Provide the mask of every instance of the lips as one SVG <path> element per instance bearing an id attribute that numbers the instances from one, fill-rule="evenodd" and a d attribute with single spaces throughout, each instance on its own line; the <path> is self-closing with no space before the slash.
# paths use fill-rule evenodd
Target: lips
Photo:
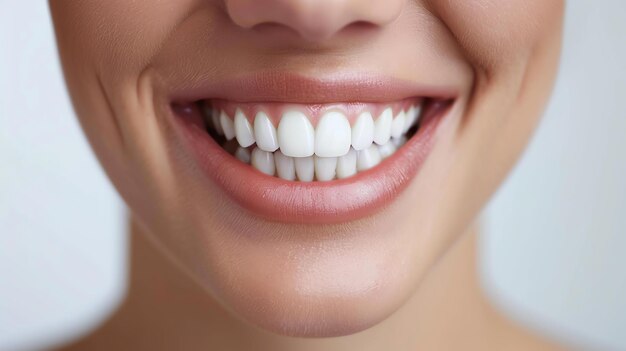
<path id="1" fill-rule="evenodd" d="M 176 133 L 209 180 L 218 185 L 233 201 L 252 214 L 269 220 L 290 223 L 334 223 L 354 220 L 373 214 L 392 202 L 415 177 L 433 146 L 435 130 L 453 101 L 451 89 L 417 87 L 406 83 L 383 79 L 374 85 L 375 78 L 366 77 L 360 81 L 315 80 L 298 76 L 278 75 L 283 84 L 264 84 L 268 77 L 257 75 L 207 86 L 204 93 L 198 90 L 175 94 L 171 104 L 172 118 Z M 297 102 L 303 89 L 308 90 L 315 103 Z M 376 96 L 383 96 L 395 91 L 396 100 L 375 101 Z M 285 101 L 259 101 L 259 97 L 279 96 Z M 330 100 L 333 89 L 336 96 L 351 97 L 348 101 Z M 221 96 L 210 96 L 220 85 L 224 88 Z M 236 94 L 227 88 L 237 86 L 241 87 Z M 418 91 L 430 94 L 404 96 Z"/>

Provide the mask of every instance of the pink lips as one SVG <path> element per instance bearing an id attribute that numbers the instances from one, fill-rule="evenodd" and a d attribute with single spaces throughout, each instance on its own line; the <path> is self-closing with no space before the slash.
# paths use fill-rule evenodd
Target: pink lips
<path id="1" fill-rule="evenodd" d="M 433 137 L 440 120 L 447 110 L 448 105 L 434 104 L 422 117 L 422 124 L 417 133 L 398 151 L 375 167 L 350 178 L 325 182 L 302 182 L 288 181 L 266 175 L 241 162 L 226 152 L 201 128 L 190 120 L 172 114 L 175 128 L 209 180 L 217 184 L 235 202 L 253 214 L 269 220 L 290 223 L 333 223 L 350 221 L 365 217 L 379 211 L 395 199 L 415 177 L 431 150 L 434 142 Z M 397 100 L 411 96 L 425 96 L 448 99 L 454 94 L 452 89 L 420 87 L 397 81 L 368 77 L 358 80 L 322 81 L 284 74 L 274 75 L 254 76 L 207 86 L 201 91 L 196 88 L 175 94 L 177 99 L 191 101 L 215 97 L 238 101 L 268 101 L 305 102 L 354 101 L 392 100 Z"/>

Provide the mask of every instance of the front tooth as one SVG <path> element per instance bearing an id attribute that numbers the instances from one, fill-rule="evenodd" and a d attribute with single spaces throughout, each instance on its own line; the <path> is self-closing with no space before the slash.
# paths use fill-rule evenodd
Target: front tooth
<path id="1" fill-rule="evenodd" d="M 396 151 L 396 147 L 394 143 L 390 140 L 389 142 L 383 145 L 379 145 L 378 148 L 380 155 L 382 159 L 385 159 L 390 156 Z"/>
<path id="2" fill-rule="evenodd" d="M 375 166 L 380 163 L 381 157 L 377 145 L 371 145 L 370 147 L 364 150 L 358 151 L 357 156 L 357 171 L 364 171 L 369 169 Z"/>
<path id="3" fill-rule="evenodd" d="M 254 133 L 252 127 L 244 113 L 238 108 L 235 114 L 234 127 L 237 141 L 244 148 L 254 144 L 255 140 L 254 137 Z"/>
<path id="4" fill-rule="evenodd" d="M 417 121 L 421 110 L 421 106 L 415 107 L 416 106 L 411 106 L 407 112 L 406 115 L 405 125 L 404 128 L 404 132 L 407 132 Z"/>
<path id="5" fill-rule="evenodd" d="M 314 156 L 315 168 L 315 175 L 318 181 L 327 181 L 332 180 L 335 176 L 337 165 L 337 157 L 322 157 Z"/>
<path id="6" fill-rule="evenodd" d="M 368 147 L 372 144 L 374 136 L 374 122 L 371 113 L 367 112 L 363 112 L 358 117 L 355 124 L 352 128 L 351 140 L 352 146 L 355 150 L 362 150 Z"/>
<path id="7" fill-rule="evenodd" d="M 295 167 L 298 180 L 306 182 L 312 181 L 314 177 L 314 161 L 312 156 L 307 157 L 300 157 L 294 159 Z"/>
<path id="8" fill-rule="evenodd" d="M 252 152 L 251 162 L 253 167 L 265 174 L 273 176 L 275 172 L 275 168 L 274 157 L 272 153 L 264 151 L 259 148 L 255 148 Z"/>
<path id="9" fill-rule="evenodd" d="M 336 157 L 344 155 L 349 151 L 351 142 L 351 128 L 349 122 L 342 112 L 331 111 L 324 114 L 318 122 L 315 132 L 315 155 L 322 157 Z"/>
<path id="10" fill-rule="evenodd" d="M 357 166 L 356 168 L 357 160 L 357 152 L 351 148 L 347 154 L 338 158 L 337 165 L 337 171 L 336 169 L 337 177 L 340 179 L 346 178 L 355 175 L 357 172 Z"/>
<path id="11" fill-rule="evenodd" d="M 392 113 L 392 109 L 388 106 L 378 118 L 375 123 L 374 138 L 374 142 L 380 145 L 384 144 L 390 139 L 391 127 L 393 117 Z"/>
<path id="12" fill-rule="evenodd" d="M 215 108 L 212 109 L 211 119 L 213 127 L 217 133 L 217 134 L 222 135 L 224 134 L 221 126 L 220 119 L 220 115 L 219 111 Z"/>
<path id="13" fill-rule="evenodd" d="M 256 114 L 254 122 L 254 130 L 256 143 L 259 148 L 265 151 L 272 152 L 276 151 L 279 147 L 278 142 L 276 129 L 269 118 L 264 112 L 261 111 Z"/>
<path id="14" fill-rule="evenodd" d="M 313 127 L 308 119 L 302 112 L 292 110 L 284 113 L 282 117 L 277 131 L 278 137 L 278 143 L 282 152 L 287 156 L 296 157 L 305 157 L 312 156 L 315 150 L 314 146 L 315 134 Z"/>
<path id="15" fill-rule="evenodd" d="M 227 140 L 232 140 L 235 136 L 235 132 L 233 122 L 226 113 L 225 111 L 221 111 L 220 116 L 220 123 L 222 127 L 222 129 Z"/>
<path id="16" fill-rule="evenodd" d="M 292 181 L 296 179 L 296 172 L 295 167 L 294 158 L 285 155 L 278 149 L 274 154 L 275 163 L 278 176 L 283 179 Z"/>
<path id="17" fill-rule="evenodd" d="M 397 138 L 401 136 L 403 134 L 405 125 L 406 115 L 405 113 L 402 109 L 392 121 L 390 134 L 392 138 Z"/>

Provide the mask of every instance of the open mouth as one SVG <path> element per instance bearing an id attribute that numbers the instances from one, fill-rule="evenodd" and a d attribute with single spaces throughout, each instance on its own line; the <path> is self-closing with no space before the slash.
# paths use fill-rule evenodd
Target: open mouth
<path id="1" fill-rule="evenodd" d="M 247 86 L 258 87 L 245 93 L 232 93 L 233 97 L 171 99 L 170 108 L 176 126 L 201 169 L 236 202 L 256 215 L 282 222 L 313 223 L 334 223 L 358 219 L 373 213 L 392 201 L 414 178 L 432 148 L 434 131 L 456 100 L 449 95 L 422 95 L 414 94 L 385 102 L 351 99 L 347 102 L 314 102 L 280 102 L 279 98 L 260 102 L 255 89 L 271 90 L 253 79 Z M 316 95 L 326 84 L 313 81 L 304 85 Z M 347 87 L 339 88 L 333 85 L 340 95 L 346 96 Z M 375 89 L 390 90 L 387 86 L 380 84 Z M 246 103 L 246 94 L 255 97 Z"/>
<path id="2" fill-rule="evenodd" d="M 325 181 L 348 178 L 377 166 L 381 161 L 391 156 L 418 131 L 423 104 L 428 107 L 429 102 L 421 98 L 412 98 L 390 103 L 345 103 L 323 104 L 239 103 L 222 100 L 203 100 L 195 102 L 195 107 L 199 113 L 203 129 L 225 150 L 240 161 L 268 175 L 291 181 Z"/>

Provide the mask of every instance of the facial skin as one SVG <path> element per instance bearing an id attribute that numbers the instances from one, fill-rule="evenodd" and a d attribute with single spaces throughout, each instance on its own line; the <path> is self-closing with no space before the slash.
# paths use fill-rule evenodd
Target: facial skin
<path id="1" fill-rule="evenodd" d="M 519 156 L 539 118 L 550 91 L 558 59 L 563 1 L 459 1 L 269 0 L 184 0 L 155 3 L 151 1 L 120 1 L 83 2 L 55 0 L 50 2 L 65 76 L 78 117 L 102 165 L 145 232 L 207 291 L 207 297 L 217 301 L 238 318 L 278 334 L 301 336 L 334 336 L 355 333 L 377 324 L 395 312 L 409 299 L 440 256 L 466 231 Z M 309 77 L 327 77 L 363 71 L 433 86 L 452 86 L 457 92 L 454 104 L 437 132 L 435 144 L 422 169 L 397 199 L 373 215 L 342 224 L 302 224 L 267 221 L 239 207 L 200 171 L 174 131 L 168 108 L 174 88 L 205 79 L 218 81 L 242 74 L 281 70 Z"/>

